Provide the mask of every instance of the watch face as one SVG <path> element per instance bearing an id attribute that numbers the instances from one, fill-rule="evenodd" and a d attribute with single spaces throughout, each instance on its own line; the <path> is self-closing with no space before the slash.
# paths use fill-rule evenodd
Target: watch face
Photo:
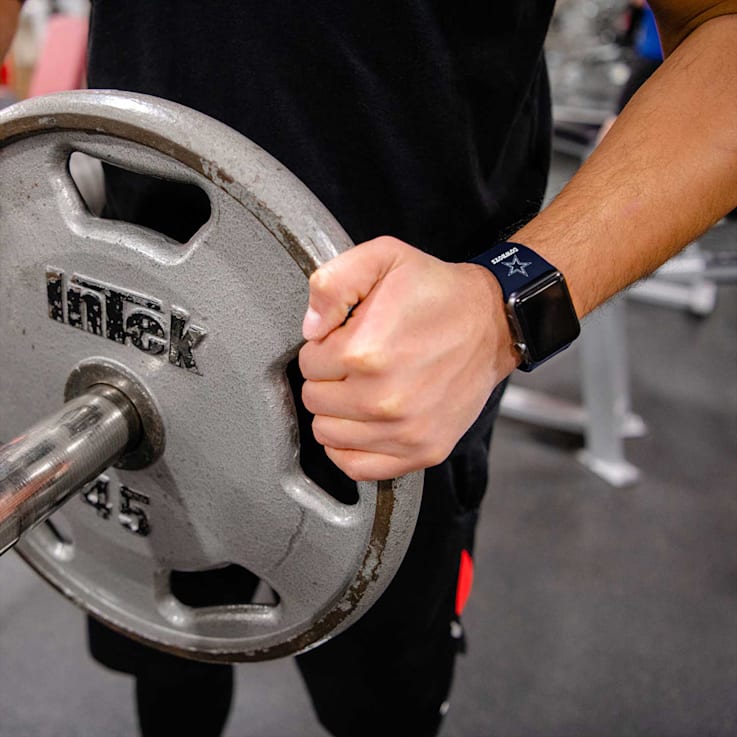
<path id="1" fill-rule="evenodd" d="M 514 311 L 531 362 L 542 361 L 569 345 L 580 333 L 580 326 L 565 282 L 560 272 L 555 272 L 515 297 L 514 304 Z"/>

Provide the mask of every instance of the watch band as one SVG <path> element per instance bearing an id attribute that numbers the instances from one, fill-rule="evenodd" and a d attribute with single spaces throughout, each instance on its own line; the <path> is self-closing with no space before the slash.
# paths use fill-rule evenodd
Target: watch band
<path id="1" fill-rule="evenodd" d="M 502 291 L 506 314 L 509 321 L 515 346 L 520 353 L 522 360 L 517 368 L 528 373 L 570 345 L 580 332 L 579 322 L 563 276 L 559 270 L 530 248 L 516 242 L 502 242 L 496 244 L 489 250 L 470 260 L 488 269 L 498 281 Z"/>
<path id="2" fill-rule="evenodd" d="M 480 264 L 492 272 L 500 284 L 505 302 L 509 299 L 510 295 L 526 285 L 533 280 L 557 271 L 555 267 L 535 252 L 524 245 L 512 242 L 500 242 L 485 252 L 473 258 L 468 262 Z"/>

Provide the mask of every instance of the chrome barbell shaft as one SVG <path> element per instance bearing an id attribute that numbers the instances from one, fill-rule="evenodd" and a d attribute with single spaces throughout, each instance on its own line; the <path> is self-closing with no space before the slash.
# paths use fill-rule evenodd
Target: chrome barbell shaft
<path id="1" fill-rule="evenodd" d="M 137 443 L 141 432 L 139 416 L 134 406 L 122 392 L 110 385 L 98 384 L 67 403 L 55 414 L 39 422 L 27 431 L 0 448 L 0 555 L 17 543 L 25 532 L 44 520 L 57 509 L 76 491 L 117 461 L 125 451 Z"/>

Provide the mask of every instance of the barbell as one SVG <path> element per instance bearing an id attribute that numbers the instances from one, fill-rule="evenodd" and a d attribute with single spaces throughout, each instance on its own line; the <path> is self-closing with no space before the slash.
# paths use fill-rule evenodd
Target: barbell
<path id="1" fill-rule="evenodd" d="M 286 371 L 299 349 L 310 272 L 353 244 L 328 211 L 284 166 L 239 133 L 201 113 L 170 102 L 138 94 L 84 90 L 29 99 L 0 112 L 0 441 L 0 552 L 12 547 L 53 586 L 97 619 L 139 641 L 182 656 L 211 661 L 261 660 L 294 654 L 315 647 L 355 622 L 381 596 L 403 559 L 420 509 L 422 474 L 358 485 L 355 504 L 339 500 L 309 477 L 300 465 L 299 425 Z M 209 200 L 210 218 L 185 242 L 136 224 L 103 218 L 90 211 L 70 172 L 70 157 L 77 152 L 130 172 L 199 188 Z M 199 606 L 178 596 L 173 577 L 238 566 L 260 581 L 261 598 L 244 594 Z"/>

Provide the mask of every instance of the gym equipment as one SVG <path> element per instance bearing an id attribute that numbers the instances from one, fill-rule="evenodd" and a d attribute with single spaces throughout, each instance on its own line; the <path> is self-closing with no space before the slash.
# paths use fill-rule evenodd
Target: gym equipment
<path id="1" fill-rule="evenodd" d="M 150 97 L 107 91 L 75 91 L 29 99 L 0 113 L 0 439 L 9 443 L 0 450 L 0 550 L 13 544 L 27 562 L 67 597 L 112 627 L 150 645 L 190 658 L 214 661 L 262 660 L 306 651 L 345 629 L 377 601 L 404 557 L 419 510 L 422 474 L 359 485 L 356 504 L 341 503 L 307 476 L 299 465 L 299 430 L 285 369 L 301 345 L 301 321 L 308 299 L 307 275 L 352 243 L 330 214 L 292 174 L 256 145 L 223 124 L 190 109 Z M 89 211 L 70 174 L 69 161 L 75 151 L 140 174 L 196 186 L 206 194 L 212 211 L 207 222 L 185 243 L 134 224 L 100 218 Z M 175 596 L 173 576 L 238 565 L 261 579 L 254 603 L 217 602 L 198 607 Z M 67 497 L 71 499 L 45 523 L 41 521 Z"/>
<path id="2" fill-rule="evenodd" d="M 702 248 L 700 242 L 696 241 L 660 267 L 651 277 L 636 284 L 628 291 L 628 298 L 655 304 L 685 309 L 695 316 L 702 317 L 710 315 L 716 307 L 718 284 L 737 283 L 737 250 L 712 251 Z"/>

